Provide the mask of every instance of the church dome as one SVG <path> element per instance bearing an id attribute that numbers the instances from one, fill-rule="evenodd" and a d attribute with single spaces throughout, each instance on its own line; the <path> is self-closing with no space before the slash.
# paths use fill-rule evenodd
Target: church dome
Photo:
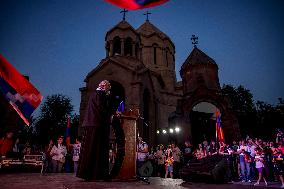
<path id="1" fill-rule="evenodd" d="M 181 69 L 185 69 L 189 63 L 191 65 L 194 64 L 213 64 L 217 66 L 216 62 L 210 57 L 207 55 L 202 51 L 196 47 L 194 47 L 193 51 L 192 51 L 183 64 L 181 68 Z"/>

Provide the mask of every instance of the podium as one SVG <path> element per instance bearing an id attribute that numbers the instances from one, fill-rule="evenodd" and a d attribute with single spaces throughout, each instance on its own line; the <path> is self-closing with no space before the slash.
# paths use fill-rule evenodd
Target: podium
<path id="1" fill-rule="evenodd" d="M 125 140 L 124 147 L 124 156 L 123 158 L 119 157 L 116 158 L 121 158 L 122 160 L 121 166 L 118 172 L 119 173 L 112 178 L 115 180 L 126 180 L 135 179 L 136 177 L 136 154 L 137 134 L 137 122 L 139 114 L 138 111 L 132 111 L 130 112 L 126 112 L 121 115 L 120 120 L 120 127 L 122 128 L 123 132 L 122 136 L 124 133 L 124 142 Z M 121 150 L 123 149 L 119 149 L 117 150 Z"/>

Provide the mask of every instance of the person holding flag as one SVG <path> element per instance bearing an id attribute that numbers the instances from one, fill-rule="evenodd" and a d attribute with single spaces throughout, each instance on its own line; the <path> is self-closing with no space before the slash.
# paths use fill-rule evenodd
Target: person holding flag
<path id="1" fill-rule="evenodd" d="M 67 151 L 67 152 L 65 160 L 65 172 L 70 172 L 72 171 L 71 169 L 73 160 L 72 162 L 72 154 L 71 149 L 72 151 L 71 146 L 72 148 L 71 139 L 71 129 L 70 131 L 71 123 L 71 118 L 69 115 L 67 119 L 67 124 L 65 132 L 65 140 Z"/>
<path id="2" fill-rule="evenodd" d="M 215 114 L 216 116 L 216 139 L 218 143 L 223 142 L 224 144 L 224 135 L 223 130 L 221 126 L 221 115 L 219 111 L 217 109 Z"/>
<path id="3" fill-rule="evenodd" d="M 70 133 L 71 120 L 70 116 L 68 116 L 66 129 L 65 134 L 65 139 L 67 150 L 69 150 L 70 146 L 71 137 L 70 139 L 71 135 L 70 137 L 71 134 Z"/>

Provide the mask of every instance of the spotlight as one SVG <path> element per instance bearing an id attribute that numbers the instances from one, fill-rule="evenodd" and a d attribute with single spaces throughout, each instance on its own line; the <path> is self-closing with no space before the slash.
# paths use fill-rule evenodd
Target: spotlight
<path id="1" fill-rule="evenodd" d="M 177 133 L 180 132 L 180 128 L 178 127 L 176 127 L 175 130 Z"/>
<path id="2" fill-rule="evenodd" d="M 168 132 L 164 129 L 162 130 L 163 134 L 166 134 Z"/>
<path id="3" fill-rule="evenodd" d="M 158 134 L 160 134 L 160 131 L 158 130 L 155 132 Z"/>
<path id="4" fill-rule="evenodd" d="M 173 133 L 174 131 L 171 127 L 169 130 L 170 133 Z"/>

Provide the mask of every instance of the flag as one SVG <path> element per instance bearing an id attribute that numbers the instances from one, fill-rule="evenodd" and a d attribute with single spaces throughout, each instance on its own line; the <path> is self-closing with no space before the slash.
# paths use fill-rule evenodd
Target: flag
<path id="1" fill-rule="evenodd" d="M 124 8 L 130 10 L 134 10 L 147 8 L 159 5 L 165 3 L 170 0 L 105 0 L 105 1 L 115 5 L 119 7 Z"/>
<path id="2" fill-rule="evenodd" d="M 124 112 L 125 110 L 125 106 L 124 101 L 121 101 L 117 109 L 118 112 Z"/>
<path id="3" fill-rule="evenodd" d="M 40 104 L 43 98 L 43 97 L 39 91 L 20 73 L 0 54 L 0 93 L 6 98 L 9 103 L 23 120 L 25 124 L 29 125 L 30 124 L 28 120 L 34 111 Z"/>
<path id="4" fill-rule="evenodd" d="M 221 126 L 221 116 L 219 112 L 220 111 L 216 111 L 216 139 L 220 142 L 224 142 L 224 135 L 223 130 Z"/>
<path id="5" fill-rule="evenodd" d="M 69 141 L 71 141 L 70 137 L 71 137 L 70 129 L 71 123 L 71 119 L 69 115 L 68 117 L 66 129 L 65 135 L 66 141 L 65 139 L 67 148 L 69 148 L 71 142 Z"/>

